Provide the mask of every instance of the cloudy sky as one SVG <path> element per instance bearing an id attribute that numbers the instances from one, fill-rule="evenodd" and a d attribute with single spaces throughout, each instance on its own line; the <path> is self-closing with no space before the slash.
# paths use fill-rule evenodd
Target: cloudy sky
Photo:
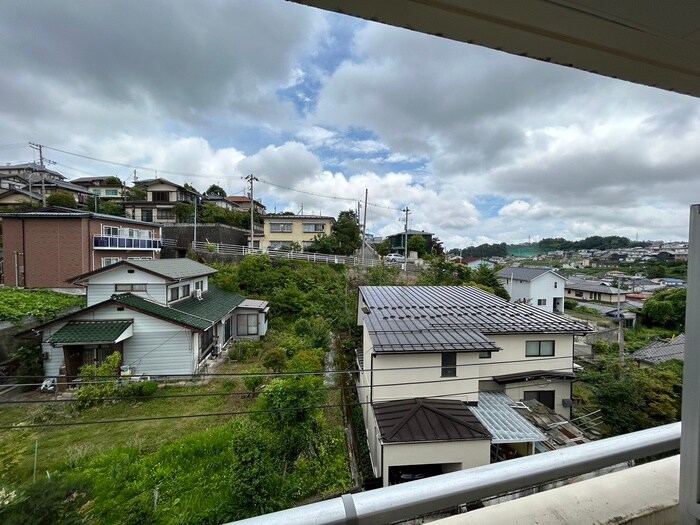
<path id="1" fill-rule="evenodd" d="M 254 194 L 271 210 L 333 215 L 344 209 L 355 209 L 368 189 L 367 231 L 379 236 L 403 230 L 403 207 L 411 208 L 409 227 L 435 233 L 450 248 L 490 242 L 518 242 L 556 236 L 575 239 L 593 235 L 622 235 L 642 239 L 687 239 L 688 206 L 700 199 L 700 100 L 493 51 L 325 12 L 279 0 L 124 0 L 118 1 L 30 0 L 0 2 L 0 61 L 4 72 L 0 88 L 0 163 L 35 160 L 29 141 L 46 144 L 45 156 L 69 178 L 92 175 L 132 176 L 133 169 L 84 157 L 138 166 L 138 178 L 162 177 L 203 190 L 215 182 L 232 195 L 245 194 L 244 176 L 252 172 L 259 180 Z"/>

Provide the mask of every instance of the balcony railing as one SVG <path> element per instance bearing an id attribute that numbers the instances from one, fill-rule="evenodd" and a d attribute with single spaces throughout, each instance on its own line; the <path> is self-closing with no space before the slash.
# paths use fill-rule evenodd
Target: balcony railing
<path id="1" fill-rule="evenodd" d="M 341 524 L 376 525 L 414 518 L 421 515 L 567 477 L 576 476 L 630 460 L 670 452 L 680 447 L 681 423 L 667 425 L 557 450 L 478 467 L 356 494 L 346 494 L 341 497 L 243 520 L 237 523 L 252 525 L 270 525 L 280 523 L 287 525 L 337 525 Z"/>
<path id="2" fill-rule="evenodd" d="M 115 236 L 95 235 L 93 238 L 93 247 L 96 249 L 118 249 L 141 250 L 160 250 L 162 246 L 160 239 L 146 239 L 130 237 Z"/>

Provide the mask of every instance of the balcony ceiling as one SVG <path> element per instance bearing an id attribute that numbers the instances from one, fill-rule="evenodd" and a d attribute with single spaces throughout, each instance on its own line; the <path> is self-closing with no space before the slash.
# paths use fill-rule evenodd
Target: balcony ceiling
<path id="1" fill-rule="evenodd" d="M 294 0 L 303 4 L 456 40 L 572 67 L 603 75 L 700 97 L 700 3 L 692 0 L 676 0 L 672 2 L 652 0 L 353 0 Z"/>

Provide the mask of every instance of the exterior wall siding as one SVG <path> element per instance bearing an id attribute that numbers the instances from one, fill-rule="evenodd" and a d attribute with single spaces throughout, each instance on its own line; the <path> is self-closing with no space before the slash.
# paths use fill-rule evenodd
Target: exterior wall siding
<path id="1" fill-rule="evenodd" d="M 261 242 L 262 250 L 273 249 L 274 243 L 281 242 L 298 243 L 303 248 L 303 242 L 312 242 L 315 236 L 323 234 L 330 235 L 332 226 L 335 220 L 331 217 L 319 216 L 279 216 L 269 217 L 264 218 L 264 237 Z M 276 224 L 278 223 L 291 223 L 292 227 L 290 232 L 280 232 L 272 231 L 271 224 Z M 317 224 L 323 226 L 323 231 L 304 232 L 304 224 Z"/>

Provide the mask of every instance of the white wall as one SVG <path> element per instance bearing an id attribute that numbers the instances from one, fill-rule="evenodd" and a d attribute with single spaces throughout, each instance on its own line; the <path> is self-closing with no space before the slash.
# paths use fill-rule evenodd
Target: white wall
<path id="1" fill-rule="evenodd" d="M 502 350 L 492 353 L 491 359 L 479 359 L 481 379 L 487 379 L 496 376 L 518 373 L 523 373 L 536 370 L 573 371 L 573 350 L 574 336 L 570 334 L 516 334 L 514 335 L 490 335 L 489 337 Z M 551 357 L 525 357 L 526 341 L 535 341 L 538 340 L 554 340 L 555 355 Z"/>
<path id="2" fill-rule="evenodd" d="M 516 279 L 511 280 L 510 278 L 500 279 L 504 287 L 511 297 L 511 302 L 522 301 L 529 301 L 530 304 L 545 311 L 552 312 L 554 308 L 554 298 L 560 298 L 563 309 L 563 300 L 565 293 L 565 279 L 549 272 L 531 281 L 524 281 Z M 538 305 L 538 299 L 544 299 L 547 303 L 543 305 Z"/>
<path id="3" fill-rule="evenodd" d="M 525 382 L 513 383 L 506 385 L 505 392 L 511 399 L 518 401 L 523 400 L 525 391 L 554 391 L 554 409 L 556 413 L 567 419 L 571 418 L 571 409 L 563 406 L 562 400 L 571 398 L 571 383 L 567 381 L 552 379 L 553 380 L 543 379 L 534 379 L 536 380 Z"/>

